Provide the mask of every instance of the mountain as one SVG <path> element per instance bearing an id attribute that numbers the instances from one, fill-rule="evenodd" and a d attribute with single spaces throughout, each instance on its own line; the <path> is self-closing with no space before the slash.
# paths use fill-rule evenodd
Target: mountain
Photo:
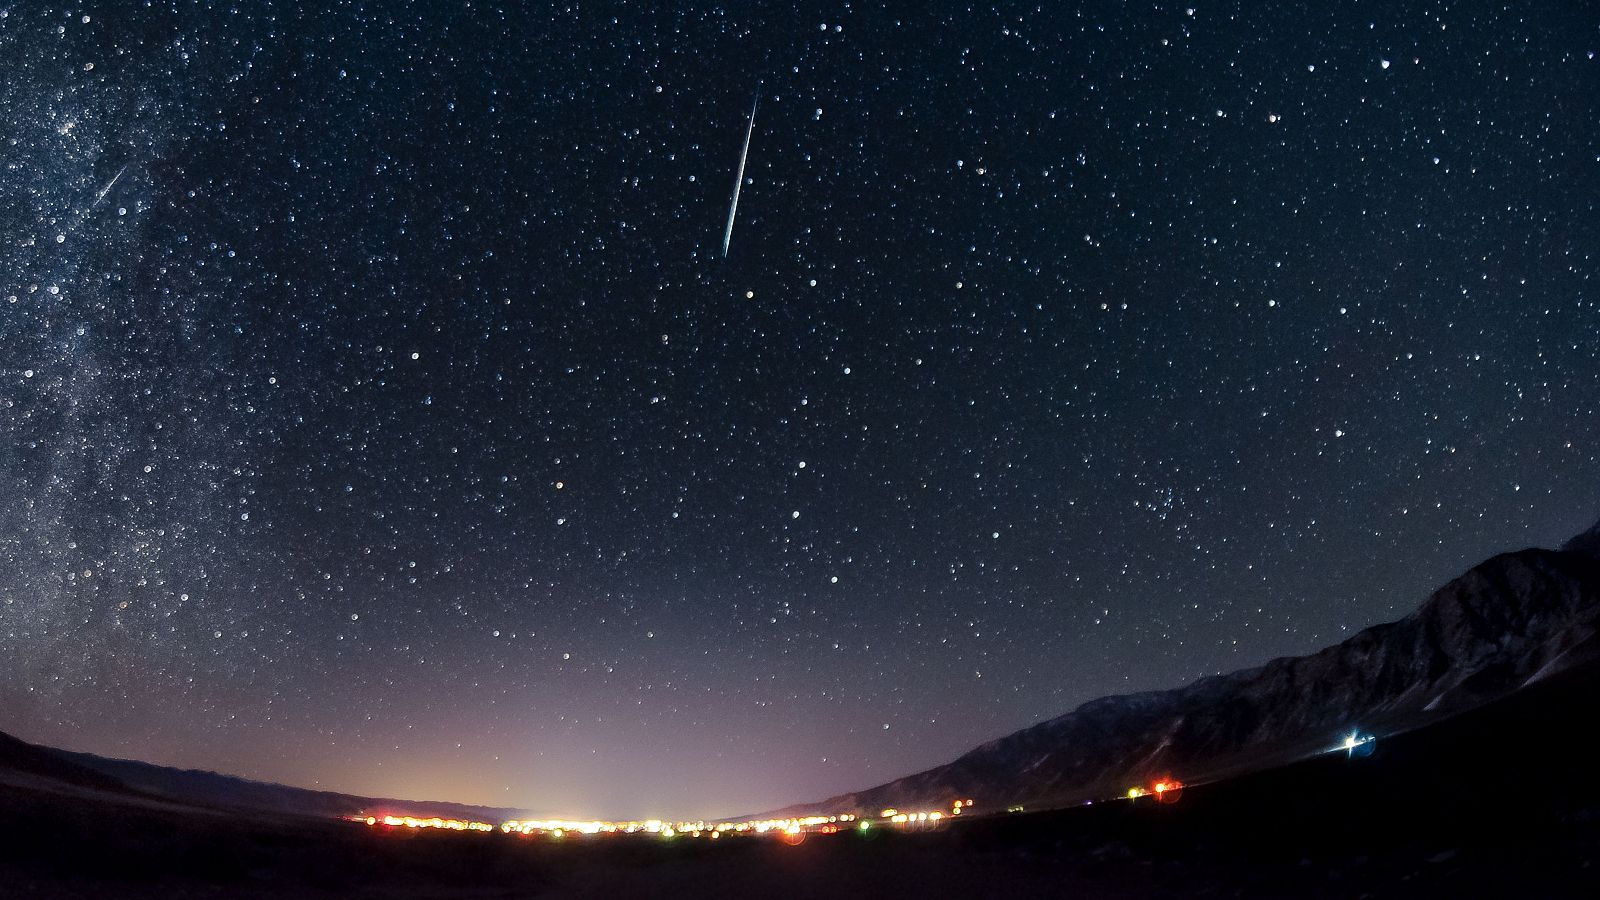
<path id="1" fill-rule="evenodd" d="M 435 817 L 496 823 L 524 817 L 523 810 L 486 807 L 444 801 L 420 801 L 366 797 L 250 780 L 207 771 L 185 770 L 136 761 L 104 758 L 90 754 L 58 750 L 48 750 L 63 761 L 110 778 L 142 793 L 196 805 L 294 815 L 337 817 L 361 815 Z"/>
<path id="2" fill-rule="evenodd" d="M 9 780 L 15 780 L 19 776 L 58 782 L 73 786 L 105 791 L 126 791 L 125 785 L 113 778 L 91 768 L 82 766 L 60 757 L 56 751 L 30 744 L 0 732 L 0 772 L 13 776 Z"/>
<path id="3" fill-rule="evenodd" d="M 1594 557 L 1600 557 L 1600 521 L 1586 531 L 1570 539 L 1562 545 L 1561 549 L 1566 552 L 1578 553 Z"/>
<path id="4" fill-rule="evenodd" d="M 1355 729 L 1380 734 L 1400 732 L 1478 706 L 1554 674 L 1600 658 L 1600 528 L 1600 524 L 1555 550 L 1531 549 L 1497 555 L 1440 588 L 1414 612 L 1397 621 L 1368 628 L 1339 644 L 1307 656 L 1277 659 L 1259 667 L 1201 679 L 1181 688 L 1096 699 L 1059 717 L 981 745 L 952 762 L 872 788 L 766 814 L 777 815 L 851 811 L 874 814 L 885 808 L 932 810 L 947 807 L 955 798 L 975 798 L 983 810 L 1013 805 L 1062 806 L 1115 796 L 1160 777 L 1197 783 L 1281 764 L 1333 748 Z"/>
<path id="5" fill-rule="evenodd" d="M 267 783 L 203 771 L 177 769 L 137 761 L 113 759 L 30 744 L 0 732 L 0 783 L 56 784 L 204 807 L 305 816 L 340 817 L 358 815 L 436 817 L 497 823 L 524 817 L 526 811 L 438 801 L 418 801 L 367 797 Z"/>

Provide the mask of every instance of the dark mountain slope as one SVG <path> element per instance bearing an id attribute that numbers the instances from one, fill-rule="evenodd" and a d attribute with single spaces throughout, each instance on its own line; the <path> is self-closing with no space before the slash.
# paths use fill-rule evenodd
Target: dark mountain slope
<path id="1" fill-rule="evenodd" d="M 304 816 L 340 817 L 358 815 L 389 815 L 453 818 L 494 823 L 524 817 L 524 811 L 436 801 L 415 801 L 358 796 L 255 781 L 209 772 L 177 769 L 142 762 L 112 759 L 34 745 L 0 732 L 0 782 L 17 781 L 17 776 L 101 791 L 123 793 L 152 800 L 165 800 L 202 807 Z"/>
<path id="2" fill-rule="evenodd" d="M 62 758 L 55 751 L 30 744 L 0 732 L 0 772 L 18 773 L 60 782 L 78 787 L 112 791 L 125 791 L 126 787 L 114 777 Z"/>
<path id="3" fill-rule="evenodd" d="M 63 761 L 97 772 L 150 795 L 198 805 L 306 816 L 404 815 L 483 821 L 493 824 L 523 817 L 523 811 L 438 801 L 417 801 L 367 797 L 292 787 L 203 771 L 178 769 L 136 761 L 104 758 L 84 753 L 50 750 Z"/>
<path id="4" fill-rule="evenodd" d="M 1561 548 L 1565 552 L 1571 552 L 1600 558 L 1600 522 L 1597 522 L 1594 526 L 1564 543 Z"/>

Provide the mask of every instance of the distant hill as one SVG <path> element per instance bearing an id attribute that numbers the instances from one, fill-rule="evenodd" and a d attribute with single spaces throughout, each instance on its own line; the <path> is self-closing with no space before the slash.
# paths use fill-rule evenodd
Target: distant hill
<path id="1" fill-rule="evenodd" d="M 18 773 L 61 782 L 74 786 L 106 791 L 126 791 L 126 787 L 117 779 L 89 767 L 83 766 L 64 758 L 56 751 L 30 744 L 0 732 L 0 772 Z"/>
<path id="2" fill-rule="evenodd" d="M 1260 667 L 1202 679 L 1181 688 L 1096 699 L 1065 715 L 984 744 L 947 764 L 875 787 L 762 815 L 855 811 L 874 814 L 885 808 L 938 810 L 957 798 L 977 798 L 980 809 L 1012 805 L 1058 806 L 1115 796 L 1155 778 L 1172 777 L 1193 783 L 1281 764 L 1335 746 L 1355 728 L 1380 734 L 1406 730 L 1478 706 L 1554 674 L 1600 658 L 1600 531 L 1599 523 L 1558 550 L 1529 549 L 1492 557 L 1436 591 L 1419 609 L 1400 620 L 1367 629 L 1339 644 L 1307 656 L 1277 659 Z"/>
<path id="3" fill-rule="evenodd" d="M 313 790 L 251 780 L 205 771 L 175 769 L 143 762 L 105 758 L 85 753 L 49 750 L 63 761 L 111 778 L 143 793 L 197 805 L 296 815 L 335 817 L 359 815 L 434 817 L 481 821 L 493 824 L 526 816 L 523 810 L 486 807 L 442 801 L 419 801 L 368 797 Z"/>
<path id="4" fill-rule="evenodd" d="M 525 817 L 525 811 L 437 801 L 418 801 L 367 797 L 260 782 L 204 771 L 184 770 L 135 761 L 113 759 L 33 745 L 0 732 L 0 782 L 11 772 L 80 787 L 174 801 L 196 806 L 315 817 L 337 817 L 357 815 L 435 817 L 488 822 L 492 824 Z"/>

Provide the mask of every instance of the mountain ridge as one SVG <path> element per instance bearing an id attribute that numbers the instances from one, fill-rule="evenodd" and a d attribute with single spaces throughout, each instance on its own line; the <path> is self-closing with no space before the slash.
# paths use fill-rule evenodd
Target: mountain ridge
<path id="1" fill-rule="evenodd" d="M 764 813 L 761 817 L 844 812 L 875 814 L 885 808 L 941 809 L 957 798 L 981 797 L 985 808 L 1015 805 L 1061 806 L 1115 796 L 1158 777 L 1205 781 L 1285 762 L 1334 747 L 1353 729 L 1380 733 L 1407 730 L 1476 707 L 1550 675 L 1600 657 L 1600 527 L 1599 523 L 1555 550 L 1533 548 L 1494 555 L 1437 589 L 1417 609 L 1398 620 L 1368 627 L 1344 641 L 1303 656 L 1277 658 L 1255 667 L 1201 678 L 1180 687 L 1092 699 L 1061 715 L 978 745 L 950 762 L 866 789 Z"/>
<path id="2" fill-rule="evenodd" d="M 523 817 L 525 810 L 443 801 L 370 797 L 333 791 L 297 787 L 201 770 L 170 767 L 141 761 L 109 758 L 75 751 L 43 748 L 68 762 L 109 777 L 137 791 L 186 803 L 284 814 L 339 817 L 363 815 L 390 815 L 486 821 L 492 824 Z"/>
<path id="3" fill-rule="evenodd" d="M 0 783 L 9 774 L 42 778 L 97 792 L 124 794 L 206 808 L 299 816 L 341 817 L 375 815 L 390 815 L 482 821 L 492 824 L 526 817 L 526 810 L 444 801 L 368 797 L 340 792 L 304 788 L 202 770 L 171 767 L 141 761 L 112 758 L 29 743 L 0 731 Z"/>

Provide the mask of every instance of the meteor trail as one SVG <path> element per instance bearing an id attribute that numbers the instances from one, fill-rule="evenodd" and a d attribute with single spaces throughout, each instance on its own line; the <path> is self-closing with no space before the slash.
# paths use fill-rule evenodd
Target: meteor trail
<path id="1" fill-rule="evenodd" d="M 739 200 L 753 128 L 754 119 L 759 101 L 759 87 L 756 96 L 753 102 L 739 162 L 737 175 L 722 243 L 722 254 L 725 259 L 728 255 L 730 242 Z"/>
<path id="2" fill-rule="evenodd" d="M 98 192 L 94 205 L 98 206 L 104 199 L 109 192 L 120 179 L 128 167 L 126 163 L 118 172 L 109 183 Z"/>

